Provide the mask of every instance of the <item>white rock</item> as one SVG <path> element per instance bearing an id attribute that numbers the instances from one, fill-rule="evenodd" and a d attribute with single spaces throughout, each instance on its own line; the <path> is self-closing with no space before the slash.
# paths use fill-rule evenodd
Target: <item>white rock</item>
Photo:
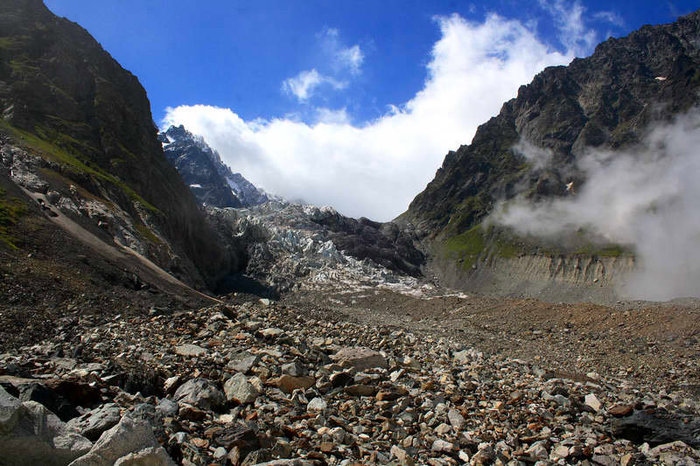
<path id="1" fill-rule="evenodd" d="M 307 407 L 307 411 L 312 412 L 321 412 L 327 408 L 327 404 L 325 400 L 319 397 L 315 397 L 308 403 Z"/>
<path id="2" fill-rule="evenodd" d="M 175 350 L 176 354 L 184 356 L 193 356 L 193 357 L 206 355 L 207 350 L 197 345 L 191 344 L 184 344 L 176 347 Z"/>
<path id="3" fill-rule="evenodd" d="M 595 412 L 599 412 L 602 406 L 601 402 L 599 401 L 595 395 L 595 394 L 590 393 L 592 394 L 587 394 L 585 397 L 585 405 L 589 407 L 595 411 Z"/>

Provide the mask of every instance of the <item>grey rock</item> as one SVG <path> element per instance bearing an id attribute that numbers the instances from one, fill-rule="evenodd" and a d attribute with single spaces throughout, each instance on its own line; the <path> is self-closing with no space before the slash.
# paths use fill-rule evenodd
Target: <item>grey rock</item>
<path id="1" fill-rule="evenodd" d="M 295 377 L 304 376 L 308 373 L 307 369 L 299 362 L 295 360 L 293 362 L 282 365 L 281 370 L 283 374 L 287 374 Z"/>
<path id="2" fill-rule="evenodd" d="M 158 411 L 161 415 L 166 416 L 171 416 L 175 415 L 178 411 L 178 404 L 169 399 L 165 398 L 161 399 L 156 407 L 156 411 Z"/>
<path id="3" fill-rule="evenodd" d="M 5 464 L 20 465 L 24 464 L 59 465 L 64 465 L 89 451 L 92 446 L 91 442 L 83 436 L 69 430 L 61 420 L 42 405 L 33 401 L 21 402 L 7 393 L 4 389 L 0 386 L 0 453 L 0 463 Z"/>
<path id="4" fill-rule="evenodd" d="M 176 401 L 190 404 L 199 408 L 207 410 L 217 409 L 225 403 L 225 396 L 211 381 L 201 378 L 195 378 L 188 381 L 178 388 L 174 396 Z"/>
<path id="5" fill-rule="evenodd" d="M 207 354 L 207 350 L 197 345 L 189 344 L 184 344 L 176 347 L 175 350 L 176 354 L 183 356 L 201 356 Z"/>
<path id="6" fill-rule="evenodd" d="M 237 372 L 248 373 L 255 365 L 259 361 L 259 357 L 246 351 L 241 352 L 233 353 L 228 356 L 229 360 L 227 364 L 227 368 L 231 369 Z"/>
<path id="7" fill-rule="evenodd" d="M 460 412 L 454 409 L 450 409 L 448 412 L 448 419 L 450 423 L 455 430 L 462 430 L 466 422 L 464 418 L 460 413 Z"/>
<path id="8" fill-rule="evenodd" d="M 354 367 L 358 371 L 374 368 L 388 368 L 388 360 L 378 352 L 364 347 L 347 347 L 341 349 L 330 358 L 341 365 Z"/>
<path id="9" fill-rule="evenodd" d="M 133 419 L 125 415 L 118 424 L 102 434 L 99 439 L 88 453 L 72 462 L 69 466 L 105 466 L 117 464 L 128 465 L 148 465 L 157 466 L 166 465 L 170 466 L 175 464 L 167 455 L 155 438 L 152 428 L 146 421 Z"/>
<path id="10" fill-rule="evenodd" d="M 116 425 L 121 419 L 120 407 L 114 403 L 109 403 L 88 412 L 79 417 L 70 420 L 67 424 L 68 428 L 72 429 L 87 438 L 93 441 L 97 440 L 102 433 Z"/>
<path id="11" fill-rule="evenodd" d="M 242 404 L 254 402 L 259 394 L 259 392 L 254 385 L 250 383 L 244 374 L 238 373 L 226 381 L 224 385 L 224 390 L 227 400 L 236 402 Z"/>
<path id="12" fill-rule="evenodd" d="M 22 404 L 20 400 L 12 396 L 8 393 L 0 385 L 0 434 L 4 434 L 12 431 L 16 424 L 20 413 L 20 408 Z"/>

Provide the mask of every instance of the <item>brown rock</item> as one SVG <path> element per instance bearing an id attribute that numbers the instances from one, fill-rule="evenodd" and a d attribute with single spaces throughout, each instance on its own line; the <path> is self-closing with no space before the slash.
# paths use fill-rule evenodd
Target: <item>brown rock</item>
<path id="1" fill-rule="evenodd" d="M 373 396 L 377 391 L 376 387 L 373 387 L 368 385 L 358 384 L 354 384 L 356 385 L 351 385 L 345 388 L 345 392 L 350 395 L 355 396 Z"/>
<path id="2" fill-rule="evenodd" d="M 377 393 L 376 399 L 380 401 L 392 401 L 397 399 L 408 394 L 408 390 L 403 387 L 399 387 L 397 388 L 393 388 L 389 390 L 382 390 Z"/>
<path id="3" fill-rule="evenodd" d="M 348 347 L 340 350 L 330 358 L 344 366 L 350 366 L 359 371 L 374 368 L 388 368 L 388 361 L 380 353 L 365 347 Z"/>
<path id="4" fill-rule="evenodd" d="M 609 409 L 608 412 L 611 415 L 615 417 L 622 417 L 629 416 L 634 410 L 633 406 L 629 405 L 624 405 L 618 404 Z"/>
<path id="5" fill-rule="evenodd" d="M 206 412 L 195 407 L 187 404 L 183 404 L 180 408 L 178 414 L 181 418 L 197 422 L 204 420 L 207 416 Z"/>
<path id="6" fill-rule="evenodd" d="M 282 375 L 276 382 L 276 386 L 286 393 L 292 393 L 296 389 L 306 389 L 314 385 L 315 381 L 314 377 L 307 376 L 299 377 L 295 377 L 288 375 Z"/>

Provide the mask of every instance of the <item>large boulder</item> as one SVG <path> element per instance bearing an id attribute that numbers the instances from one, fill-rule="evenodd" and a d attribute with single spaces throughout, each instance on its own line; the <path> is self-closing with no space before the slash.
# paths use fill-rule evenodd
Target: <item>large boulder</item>
<path id="1" fill-rule="evenodd" d="M 138 465 L 147 466 L 170 466 L 175 464 L 158 442 L 149 423 L 143 420 L 137 420 L 125 415 L 118 424 L 105 432 L 101 436 L 88 453 L 72 462 L 69 466 L 110 466 L 118 464 L 134 466 Z"/>
<path id="2" fill-rule="evenodd" d="M 12 465 L 65 465 L 89 451 L 92 446 L 91 442 L 83 436 L 69 430 L 66 426 L 57 416 L 40 404 L 34 401 L 27 401 L 23 402 L 7 393 L 4 389 L 0 386 L 0 463 Z"/>
<path id="3" fill-rule="evenodd" d="M 213 410 L 218 408 L 224 404 L 226 399 L 223 393 L 209 380 L 201 378 L 196 378 L 188 381 L 178 388 L 174 396 L 176 401 L 189 404 L 205 410 Z"/>
<path id="4" fill-rule="evenodd" d="M 67 425 L 70 429 L 74 430 L 89 439 L 95 441 L 100 437 L 102 433 L 116 425 L 121 420 L 121 415 L 119 406 L 113 403 L 109 403 L 105 405 L 90 411 L 79 417 L 70 420 Z"/>

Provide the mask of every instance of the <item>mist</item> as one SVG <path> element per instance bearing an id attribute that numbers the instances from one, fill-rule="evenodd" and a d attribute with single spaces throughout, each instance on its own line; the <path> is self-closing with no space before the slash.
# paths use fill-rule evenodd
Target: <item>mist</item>
<path id="1" fill-rule="evenodd" d="M 573 232 L 582 228 L 611 242 L 632 246 L 637 259 L 637 269 L 618 290 L 624 296 L 637 299 L 666 300 L 678 297 L 700 296 L 700 109 L 695 109 L 670 123 L 658 124 L 650 129 L 639 146 L 626 151 L 611 151 L 591 150 L 578 159 L 578 167 L 586 175 L 586 182 L 567 197 L 535 203 L 519 198 L 499 205 L 492 216 L 492 221 L 514 228 L 518 233 L 544 237 L 554 237 Z M 530 150 L 531 146 L 521 143 L 517 149 L 536 164 L 542 164 L 542 151 Z"/>

